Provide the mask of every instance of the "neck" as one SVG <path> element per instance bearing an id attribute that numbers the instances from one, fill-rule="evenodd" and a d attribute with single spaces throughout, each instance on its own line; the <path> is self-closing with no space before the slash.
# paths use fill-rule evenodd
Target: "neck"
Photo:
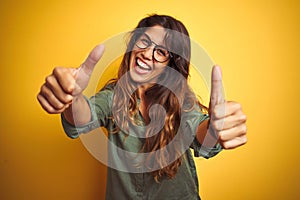
<path id="1" fill-rule="evenodd" d="M 145 92 L 153 85 L 151 84 L 143 84 L 143 85 L 139 87 L 137 93 L 138 91 L 138 96 L 140 99 L 144 99 L 145 95 Z"/>
<path id="2" fill-rule="evenodd" d="M 138 91 L 138 96 L 140 99 L 140 101 L 139 110 L 143 118 L 146 123 L 147 124 L 148 124 L 150 120 L 148 115 L 147 112 L 147 104 L 145 96 L 146 89 L 147 90 L 150 86 L 148 87 L 143 85 L 144 86 L 139 87 L 137 93 Z"/>

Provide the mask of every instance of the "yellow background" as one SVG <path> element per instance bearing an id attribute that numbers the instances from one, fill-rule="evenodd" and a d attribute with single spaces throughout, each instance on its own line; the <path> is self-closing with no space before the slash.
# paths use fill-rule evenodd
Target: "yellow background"
<path id="1" fill-rule="evenodd" d="M 0 199 L 103 199 L 105 191 L 105 167 L 92 157 L 79 140 L 68 139 L 62 131 L 59 115 L 48 115 L 41 108 L 35 98 L 46 76 L 50 73 L 55 65 L 78 67 L 92 47 L 110 37 L 134 27 L 140 19 L 151 13 L 168 14 L 180 19 L 188 28 L 192 38 L 203 46 L 216 63 L 222 66 L 227 99 L 239 101 L 248 117 L 248 144 L 236 150 L 225 151 L 216 157 L 208 160 L 198 159 L 197 166 L 200 183 L 200 193 L 203 199 L 208 200 L 222 199 L 229 200 L 260 199 L 300 199 L 299 190 L 300 167 L 298 149 L 299 137 L 299 71 L 299 37 L 300 33 L 299 20 L 299 1 L 261 1 L 255 0 L 240 1 L 236 0 L 222 1 L 183 0 L 121 1 L 70 1 L 53 0 L 37 1 L 12 1 L 0 2 L 0 42 L 1 70 L 0 89 L 1 93 L 0 148 Z"/>

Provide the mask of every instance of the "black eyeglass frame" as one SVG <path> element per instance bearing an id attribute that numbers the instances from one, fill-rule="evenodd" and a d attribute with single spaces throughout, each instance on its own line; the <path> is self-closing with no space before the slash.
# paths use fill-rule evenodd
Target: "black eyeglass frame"
<path id="1" fill-rule="evenodd" d="M 161 45 L 159 45 L 152 41 L 149 36 L 145 33 L 141 34 L 137 40 L 136 39 L 135 46 L 136 46 L 140 49 L 146 49 L 153 45 L 154 43 L 154 46 L 152 54 L 152 59 L 153 59 L 158 62 L 161 63 L 165 62 L 169 60 L 173 57 L 172 53 L 168 50 L 167 49 L 167 48 Z M 164 49 L 168 52 L 169 55 L 167 59 L 163 61 L 160 61 L 155 58 L 155 52 L 157 49 L 157 47 L 161 47 L 159 48 Z M 144 34 L 146 36 L 148 41 L 150 42 L 148 46 L 144 47 L 144 48 L 137 45 L 137 43 Z"/>

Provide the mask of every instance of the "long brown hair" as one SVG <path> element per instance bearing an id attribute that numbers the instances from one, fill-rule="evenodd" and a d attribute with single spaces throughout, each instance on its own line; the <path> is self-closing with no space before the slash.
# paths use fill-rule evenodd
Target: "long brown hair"
<path id="1" fill-rule="evenodd" d="M 119 87 L 114 96 L 113 103 L 115 111 L 120 114 L 114 116 L 115 120 L 126 123 L 121 127 L 128 127 L 128 120 L 135 125 L 138 118 L 139 111 L 138 104 L 138 97 L 137 92 L 131 92 L 136 86 L 129 76 L 124 76 L 130 70 L 130 59 L 131 53 L 136 41 L 147 28 L 158 25 L 164 27 L 166 31 L 165 40 L 166 45 L 170 50 L 172 57 L 167 65 L 181 74 L 184 78 L 181 80 L 177 80 L 166 73 L 162 73 L 159 78 L 163 81 L 169 81 L 176 83 L 176 94 L 180 94 L 180 96 L 176 95 L 169 89 L 161 84 L 155 84 L 145 92 L 145 97 L 148 104 L 147 111 L 151 119 L 160 118 L 165 115 L 163 127 L 158 134 L 152 135 L 151 133 L 155 132 L 158 127 L 152 126 L 147 128 L 145 135 L 150 137 L 145 137 L 144 144 L 141 151 L 146 152 L 153 152 L 167 146 L 174 138 L 179 128 L 180 124 L 183 101 L 188 102 L 191 107 L 199 102 L 192 92 L 187 86 L 187 79 L 189 75 L 189 70 L 191 50 L 190 41 L 188 32 L 183 23 L 170 16 L 164 15 L 158 15 L 154 14 L 142 19 L 131 33 L 126 52 L 122 60 L 118 73 L 117 81 L 122 79 L 124 87 Z M 161 154 L 155 154 L 155 160 L 161 167 L 157 170 L 151 172 L 157 182 L 164 176 L 171 178 L 175 176 L 182 161 L 182 157 L 173 152 Z M 165 110 L 165 114 L 158 110 L 149 109 L 155 104 L 160 104 Z M 167 163 L 175 156 L 177 156 L 175 160 L 171 164 Z M 176 151 L 176 149 L 169 149 L 169 151 Z M 177 32 L 181 34 L 174 35 Z M 148 167 L 151 168 L 151 162 Z M 123 102 L 129 102 L 129 104 L 125 103 Z"/>

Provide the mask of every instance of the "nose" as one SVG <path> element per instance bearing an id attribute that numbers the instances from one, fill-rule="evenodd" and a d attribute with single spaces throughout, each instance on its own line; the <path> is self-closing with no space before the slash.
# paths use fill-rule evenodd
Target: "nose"
<path id="1" fill-rule="evenodd" d="M 153 59 L 154 47 L 151 46 L 149 47 L 145 49 L 144 49 L 142 54 L 145 59 L 152 60 Z"/>

